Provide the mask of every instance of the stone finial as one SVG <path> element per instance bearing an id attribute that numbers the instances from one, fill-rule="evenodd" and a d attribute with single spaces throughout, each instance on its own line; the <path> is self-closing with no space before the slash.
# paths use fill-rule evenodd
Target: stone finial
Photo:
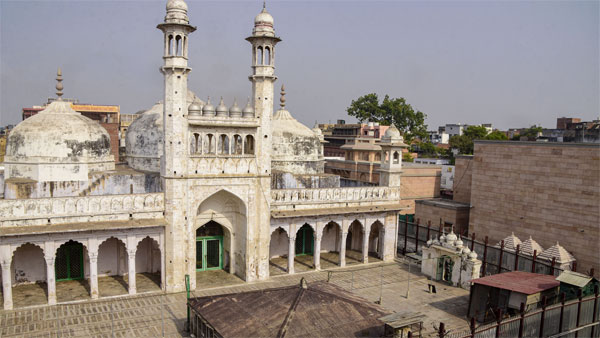
<path id="1" fill-rule="evenodd" d="M 280 99 L 280 106 L 283 111 L 285 108 L 285 101 L 286 103 L 285 94 L 286 94 L 284 85 L 282 84 L 281 88 Z"/>
<path id="2" fill-rule="evenodd" d="M 57 71 L 57 76 L 56 78 L 57 82 L 56 87 L 55 87 L 57 91 L 56 94 L 58 98 L 57 100 L 62 101 L 62 97 L 63 93 L 62 91 L 64 88 L 62 82 L 63 81 L 61 68 L 59 67 Z"/>
<path id="3" fill-rule="evenodd" d="M 263 1 L 263 9 L 266 9 L 266 1 L 267 0 Z"/>

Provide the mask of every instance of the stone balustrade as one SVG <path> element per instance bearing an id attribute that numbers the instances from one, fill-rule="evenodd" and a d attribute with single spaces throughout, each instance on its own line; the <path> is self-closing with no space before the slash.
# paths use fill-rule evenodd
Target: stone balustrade
<path id="1" fill-rule="evenodd" d="M 190 157 L 188 164 L 188 168 L 190 175 L 204 175 L 227 174 L 257 174 L 257 169 L 256 160 L 254 155 L 203 155 L 205 156 Z"/>
<path id="2" fill-rule="evenodd" d="M 139 219 L 161 217 L 164 210 L 164 198 L 163 193 L 147 193 L 145 194 L 113 195 L 77 197 L 64 197 L 52 198 L 0 200 L 0 227 L 9 226 L 44 225 L 61 223 Z"/>
<path id="3" fill-rule="evenodd" d="M 271 190 L 271 194 L 272 198 L 271 203 L 273 209 L 287 209 L 287 206 L 295 205 L 296 209 L 306 206 L 313 206 L 317 204 L 333 204 L 330 206 L 345 206 L 351 203 L 356 203 L 360 202 L 363 205 L 370 203 L 375 204 L 391 203 L 396 202 L 400 199 L 400 189 L 396 187 L 354 187 L 350 188 L 329 188 L 307 189 L 275 189 Z"/>

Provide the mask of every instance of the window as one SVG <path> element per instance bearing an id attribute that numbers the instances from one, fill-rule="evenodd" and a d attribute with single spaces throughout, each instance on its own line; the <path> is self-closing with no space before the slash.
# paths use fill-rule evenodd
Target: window
<path id="1" fill-rule="evenodd" d="M 247 135 L 245 140 L 244 149 L 244 154 L 254 154 L 254 139 L 252 135 Z"/>

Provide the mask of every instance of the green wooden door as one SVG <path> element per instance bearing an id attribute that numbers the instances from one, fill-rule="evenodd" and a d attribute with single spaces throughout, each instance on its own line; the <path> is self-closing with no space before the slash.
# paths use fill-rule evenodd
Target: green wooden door
<path id="1" fill-rule="evenodd" d="M 196 270 L 200 271 L 222 269 L 223 265 L 223 236 L 210 236 L 206 237 L 196 237 Z"/>
<path id="2" fill-rule="evenodd" d="M 83 255 L 83 244 L 76 242 L 70 241 L 58 248 L 55 264 L 56 281 L 71 280 L 76 280 L 83 279 L 84 275 L 84 271 L 83 266 L 84 266 Z"/>
<path id="3" fill-rule="evenodd" d="M 314 234 L 313 230 L 310 226 L 305 224 L 297 233 L 295 247 L 296 255 L 302 255 L 313 254 L 314 248 Z"/>

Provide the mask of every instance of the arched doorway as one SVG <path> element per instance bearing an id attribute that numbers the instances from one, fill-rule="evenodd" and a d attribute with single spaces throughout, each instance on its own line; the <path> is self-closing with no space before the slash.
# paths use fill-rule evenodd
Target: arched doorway
<path id="1" fill-rule="evenodd" d="M 454 262 L 451 257 L 444 255 L 438 259 L 438 263 L 436 276 L 436 280 L 444 281 L 448 283 L 452 283 L 452 272 L 454 264 Z"/>
<path id="2" fill-rule="evenodd" d="M 380 221 L 376 221 L 371 227 L 369 238 L 368 249 L 369 255 L 380 258 L 383 258 L 383 226 Z"/>
<path id="3" fill-rule="evenodd" d="M 214 221 L 210 221 L 196 230 L 196 271 L 202 271 L 222 269 L 224 268 L 224 252 L 223 248 L 224 236 L 224 229 L 220 224 Z"/>
<path id="4" fill-rule="evenodd" d="M 314 251 L 314 232 L 311 226 L 305 223 L 297 232 L 295 246 L 295 252 L 296 256 L 303 255 L 312 255 Z"/>
<path id="5" fill-rule="evenodd" d="M 346 240 L 346 264 L 354 264 L 362 262 L 362 254 L 363 230 L 363 226 L 357 219 L 350 224 L 348 231 L 348 234 Z"/>
<path id="6" fill-rule="evenodd" d="M 136 286 L 137 292 L 144 292 L 160 290 L 161 288 L 161 253 L 159 243 L 154 239 L 148 236 L 139 242 L 136 248 L 135 266 L 136 268 Z"/>
<path id="7" fill-rule="evenodd" d="M 289 240 L 287 232 L 283 228 L 279 227 L 277 229 L 273 230 L 270 237 L 269 248 L 269 266 L 270 276 L 273 276 L 288 273 L 289 269 L 290 260 L 288 259 L 289 249 Z"/>
<path id="8" fill-rule="evenodd" d="M 46 264 L 43 250 L 37 245 L 30 243 L 25 243 L 20 246 L 14 251 L 11 263 L 11 277 L 13 305 L 15 308 L 26 306 L 47 304 L 47 283 Z"/>
<path id="9" fill-rule="evenodd" d="M 82 280 L 84 277 L 84 255 L 83 244 L 71 240 L 59 247 L 56 254 L 55 267 L 55 277 L 57 282 L 71 280 Z"/>
<path id="10" fill-rule="evenodd" d="M 99 245 L 98 252 L 97 268 L 98 274 L 98 291 L 100 297 L 116 296 L 128 293 L 128 287 L 127 282 L 123 276 L 128 273 L 128 263 L 127 250 L 123 241 L 114 237 L 110 237 Z"/>

